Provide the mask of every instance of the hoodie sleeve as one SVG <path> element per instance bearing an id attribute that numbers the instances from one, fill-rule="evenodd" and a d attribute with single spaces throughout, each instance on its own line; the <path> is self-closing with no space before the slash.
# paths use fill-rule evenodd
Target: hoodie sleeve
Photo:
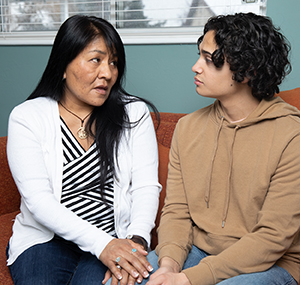
<path id="1" fill-rule="evenodd" d="M 271 179 L 265 200 L 261 209 L 257 215 L 257 223 L 248 234 L 245 235 L 232 245 L 217 255 L 212 255 L 202 259 L 198 265 L 183 271 L 187 276 L 192 284 L 215 284 L 225 279 L 236 276 L 240 274 L 264 271 L 268 269 L 276 263 L 280 266 L 284 267 L 284 262 L 281 258 L 291 247 L 296 238 L 299 231 L 300 217 L 300 197 L 299 193 L 300 185 L 300 135 L 298 134 L 291 138 L 283 152 L 277 168 Z"/>
<path id="2" fill-rule="evenodd" d="M 183 182 L 181 174 L 181 167 L 179 158 L 178 139 L 177 141 L 178 130 L 178 126 L 176 126 L 172 140 L 169 156 L 168 176 L 167 185 L 167 192 L 164 206 L 162 212 L 160 223 L 158 230 L 159 238 L 159 244 L 156 249 L 156 251 L 159 256 L 159 260 L 164 257 L 169 257 L 173 259 L 182 267 L 192 246 L 192 242 L 193 238 L 192 233 L 192 223 L 189 212 L 187 200 L 186 200 Z"/>

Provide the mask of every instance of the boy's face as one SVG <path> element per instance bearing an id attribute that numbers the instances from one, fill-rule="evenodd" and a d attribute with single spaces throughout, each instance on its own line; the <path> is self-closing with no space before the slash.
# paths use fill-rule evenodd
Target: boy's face
<path id="1" fill-rule="evenodd" d="M 239 90 L 239 86 L 240 84 L 233 80 L 233 73 L 230 69 L 229 65 L 225 57 L 225 61 L 222 67 L 217 68 L 212 61 L 212 54 L 218 47 L 215 41 L 215 31 L 208 31 L 205 35 L 202 42 L 200 43 L 199 48 L 200 57 L 196 63 L 191 69 L 196 73 L 195 78 L 196 90 L 198 94 L 202 96 L 207 97 L 215 98 L 220 100 L 230 98 L 236 94 Z"/>

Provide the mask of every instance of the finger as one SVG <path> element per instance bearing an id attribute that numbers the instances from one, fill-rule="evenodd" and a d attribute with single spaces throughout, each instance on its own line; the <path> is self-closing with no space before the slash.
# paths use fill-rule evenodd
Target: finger
<path id="1" fill-rule="evenodd" d="M 137 279 L 137 283 L 141 283 L 143 280 L 143 278 L 140 274 L 139 277 Z"/>
<path id="2" fill-rule="evenodd" d="M 142 273 L 142 276 L 146 277 L 149 275 L 148 272 L 151 272 L 153 269 L 151 265 L 148 261 L 145 255 L 140 254 L 136 248 L 132 248 L 129 255 L 127 251 L 124 257 L 141 275 Z"/>
<path id="3" fill-rule="evenodd" d="M 148 252 L 144 250 L 142 246 L 139 244 L 132 242 L 134 241 L 129 241 L 132 245 L 133 243 L 133 247 L 131 251 L 131 254 L 136 255 L 136 256 L 138 259 L 143 265 L 147 270 L 148 272 L 152 272 L 153 271 L 153 267 L 151 265 L 148 261 L 146 257 L 148 254 Z"/>
<path id="4" fill-rule="evenodd" d="M 124 270 L 122 268 L 122 273 L 121 271 L 122 275 L 122 280 L 120 281 L 120 285 L 127 285 L 128 284 L 127 280 L 128 281 L 129 274 Z"/>
<path id="5" fill-rule="evenodd" d="M 131 244 L 132 248 L 138 249 L 137 250 L 138 252 L 145 256 L 149 254 L 148 253 L 144 248 L 143 246 L 139 244 L 132 241 L 133 240 L 129 240 L 127 241 Z"/>
<path id="6" fill-rule="evenodd" d="M 136 267 L 133 267 L 128 259 L 122 257 L 118 264 L 128 273 L 134 278 L 138 278 L 139 274 L 139 272 L 134 268 Z"/>
<path id="7" fill-rule="evenodd" d="M 138 283 L 141 283 L 140 279 L 143 280 L 143 278 L 140 278 L 140 275 L 137 280 L 133 278 L 133 277 L 129 275 L 128 280 L 128 285 L 134 285 L 136 280 Z"/>
<path id="8" fill-rule="evenodd" d="M 112 274 L 112 278 L 114 277 L 115 279 L 120 280 L 122 279 L 121 268 L 118 264 L 113 263 L 113 264 L 109 266 L 109 268 Z M 117 282 L 116 284 L 118 284 Z"/>
<path id="9" fill-rule="evenodd" d="M 142 255 L 134 249 L 133 248 L 130 254 L 131 255 L 126 255 L 127 259 L 134 268 L 145 278 L 147 278 L 149 275 L 149 271 L 150 273 L 153 269 L 151 265 L 148 261 L 146 257 Z M 133 277 L 135 277 L 134 275 Z"/>
<path id="10" fill-rule="evenodd" d="M 146 259 L 146 257 L 137 251 L 133 252 L 132 251 L 133 248 L 128 240 L 120 239 L 114 239 L 107 245 L 103 251 L 100 256 L 100 260 L 110 269 L 113 275 L 119 280 L 123 279 L 122 278 L 121 272 L 117 270 L 116 265 L 117 263 L 130 274 L 133 278 L 137 278 L 139 273 L 140 275 L 146 278 L 149 276 L 147 265 L 150 271 L 151 270 L 150 265 Z"/>
<path id="11" fill-rule="evenodd" d="M 111 281 L 111 285 L 118 285 L 119 281 L 113 274 Z"/>
<path id="12" fill-rule="evenodd" d="M 108 269 L 105 274 L 105 276 L 102 282 L 102 284 L 106 284 L 106 282 L 110 279 L 112 275 L 110 270 Z"/>
<path id="13" fill-rule="evenodd" d="M 140 255 L 140 252 L 135 252 L 133 248 L 131 253 L 137 257 L 140 263 L 141 262 L 142 264 L 148 272 L 152 272 L 153 271 L 153 267 L 152 266 L 148 261 L 145 255 Z"/>

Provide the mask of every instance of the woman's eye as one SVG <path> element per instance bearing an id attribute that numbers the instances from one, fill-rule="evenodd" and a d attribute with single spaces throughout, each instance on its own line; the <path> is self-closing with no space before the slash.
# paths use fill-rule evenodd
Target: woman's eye
<path id="1" fill-rule="evenodd" d="M 92 61 L 96 63 L 97 63 L 101 60 L 98 58 L 93 58 Z"/>
<path id="2" fill-rule="evenodd" d="M 211 58 L 207 58 L 205 59 L 207 63 L 211 63 L 212 61 L 212 59 Z"/>
<path id="3" fill-rule="evenodd" d="M 117 66 L 117 61 L 112 61 L 110 64 L 110 65 L 115 66 Z"/>

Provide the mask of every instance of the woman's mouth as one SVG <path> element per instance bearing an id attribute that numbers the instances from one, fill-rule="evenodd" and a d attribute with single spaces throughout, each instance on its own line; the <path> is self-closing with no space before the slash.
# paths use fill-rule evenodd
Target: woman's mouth
<path id="1" fill-rule="evenodd" d="M 98 92 L 101 94 L 105 95 L 107 93 L 108 87 L 103 85 L 99 86 L 98 86 L 95 88 L 97 91 Z"/>

